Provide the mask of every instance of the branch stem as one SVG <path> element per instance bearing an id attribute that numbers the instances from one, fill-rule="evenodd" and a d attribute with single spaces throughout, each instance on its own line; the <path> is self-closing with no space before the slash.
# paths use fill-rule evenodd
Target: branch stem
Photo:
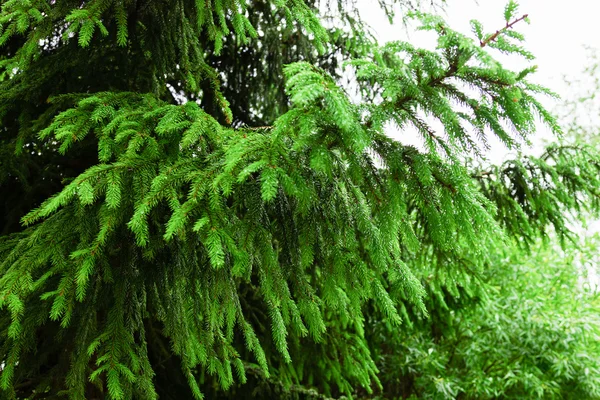
<path id="1" fill-rule="evenodd" d="M 498 36 L 502 33 L 510 29 L 517 23 L 520 21 L 525 20 L 528 16 L 528 14 L 525 14 L 521 17 L 516 19 L 509 23 L 507 21 L 506 26 L 499 30 L 498 30 L 493 34 L 489 36 L 484 40 L 480 42 L 480 46 L 483 48 L 491 42 L 497 39 Z"/>

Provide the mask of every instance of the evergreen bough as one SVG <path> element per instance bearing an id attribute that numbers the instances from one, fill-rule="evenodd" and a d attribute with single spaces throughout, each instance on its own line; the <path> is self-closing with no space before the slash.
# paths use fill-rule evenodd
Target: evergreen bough
<path id="1" fill-rule="evenodd" d="M 396 331 L 431 313 L 444 316 L 445 298 L 485 291 L 477 276 L 490 261 L 490 249 L 515 237 L 526 247 L 553 228 L 562 237 L 569 237 L 566 211 L 597 211 L 599 190 L 598 155 L 584 146 L 553 146 L 540 158 L 522 156 L 501 166 L 482 170 L 466 160 L 478 156 L 492 134 L 510 148 L 518 148 L 535 130 L 537 117 L 560 134 L 556 121 L 541 105 L 539 96 L 553 93 L 527 80 L 535 67 L 513 72 L 494 59 L 491 49 L 532 59 L 512 23 L 519 18 L 514 1 L 505 8 L 506 27 L 489 35 L 473 20 L 474 39 L 451 29 L 443 19 L 414 9 L 406 14 L 439 37 L 436 50 L 426 50 L 401 41 L 377 46 L 348 3 L 331 10 L 342 28 L 327 28 L 320 18 L 323 8 L 306 1 L 179 0 L 175 1 L 113 0 L 12 0 L 0 2 L 0 198 L 5 211 L 0 228 L 0 347 L 2 396 L 9 398 L 190 398 L 237 388 L 249 379 L 277 382 L 289 393 L 314 388 L 329 397 L 382 387 L 365 331 L 374 317 Z M 424 149 L 405 145 L 386 136 L 389 123 L 421 135 Z M 339 84 L 340 62 L 354 71 L 361 97 L 352 96 Z M 275 54 L 286 45 L 293 50 Z"/>

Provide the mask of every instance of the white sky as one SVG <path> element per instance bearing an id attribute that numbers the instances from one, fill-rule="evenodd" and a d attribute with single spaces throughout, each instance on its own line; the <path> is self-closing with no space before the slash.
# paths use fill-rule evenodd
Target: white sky
<path id="1" fill-rule="evenodd" d="M 538 58 L 533 62 L 539 67 L 532 80 L 545 86 L 564 96 L 568 95 L 568 87 L 564 80 L 565 76 L 576 76 L 590 63 L 585 46 L 600 48 L 600 24 L 598 20 L 600 9 L 600 2 L 594 0 L 521 0 L 518 15 L 528 14 L 532 24 L 520 22 L 517 29 L 526 36 L 525 47 Z M 504 26 L 503 9 L 508 0 L 448 0 L 443 15 L 452 28 L 467 34 L 471 32 L 469 21 L 474 18 L 483 23 L 485 31 L 492 32 Z M 433 38 L 405 30 L 401 23 L 390 25 L 383 13 L 376 5 L 376 0 L 358 0 L 359 7 L 364 18 L 374 29 L 380 41 L 401 40 L 408 40 L 421 46 L 430 48 L 434 43 Z M 493 162 L 500 162 L 509 154 L 503 145 L 492 143 L 492 148 L 487 157 Z M 517 69 L 525 65 L 516 58 L 503 59 L 506 66 Z M 551 138 L 547 130 L 541 127 L 537 137 L 538 141 Z M 543 102 L 551 109 L 560 106 L 549 99 Z"/>

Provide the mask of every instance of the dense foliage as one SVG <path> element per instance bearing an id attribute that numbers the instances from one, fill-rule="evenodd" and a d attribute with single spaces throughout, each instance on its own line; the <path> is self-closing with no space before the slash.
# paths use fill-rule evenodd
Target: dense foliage
<path id="1" fill-rule="evenodd" d="M 573 286 L 573 270 L 552 264 L 536 272 L 536 280 L 509 284 L 524 271 L 499 256 L 508 248 L 520 255 L 554 232 L 564 242 L 570 238 L 568 214 L 598 212 L 600 181 L 597 153 L 584 145 L 551 146 L 541 158 L 523 156 L 497 167 L 481 168 L 473 165 L 492 134 L 510 148 L 519 148 L 535 130 L 538 118 L 560 134 L 556 120 L 542 107 L 539 96 L 553 93 L 529 80 L 534 67 L 512 72 L 493 58 L 494 50 L 531 59 L 516 28 L 521 20 L 513 1 L 505 8 L 505 28 L 488 33 L 473 20 L 474 38 L 454 31 L 442 19 L 404 3 L 405 14 L 438 38 L 437 49 L 421 49 L 403 41 L 377 46 L 350 2 L 203 0 L 152 1 L 146 0 L 2 0 L 0 14 L 0 199 L 4 211 L 0 224 L 0 387 L 5 398 L 174 399 L 212 397 L 409 396 L 521 396 L 571 392 L 598 397 L 597 357 L 569 364 L 562 360 L 586 346 L 597 348 L 597 330 L 586 334 L 581 326 L 596 325 L 574 302 L 554 310 L 565 298 L 549 296 L 534 304 L 511 298 L 513 291 L 530 290 L 548 277 Z M 421 136 L 423 149 L 401 144 L 385 135 L 389 124 Z M 353 71 L 360 93 L 358 100 L 339 85 L 343 65 Z M 577 302 L 597 311 L 595 296 L 583 291 Z M 514 344 L 525 339 L 516 330 L 526 331 L 537 343 Z M 549 309 L 567 322 L 550 315 L 551 325 L 539 321 Z M 571 378 L 582 371 L 591 378 Z"/>
<path id="2" fill-rule="evenodd" d="M 496 252 L 492 262 L 481 278 L 487 286 L 484 299 L 456 299 L 444 309 L 444 319 L 432 318 L 420 321 L 400 331 L 390 331 L 379 321 L 373 321 L 372 345 L 385 385 L 385 398 L 404 398 L 417 393 L 420 398 L 454 398 L 477 399 L 502 398 L 539 398 L 600 399 L 600 295 L 598 291 L 598 238 L 588 240 L 580 249 L 537 246 L 529 257 L 514 249 Z"/>

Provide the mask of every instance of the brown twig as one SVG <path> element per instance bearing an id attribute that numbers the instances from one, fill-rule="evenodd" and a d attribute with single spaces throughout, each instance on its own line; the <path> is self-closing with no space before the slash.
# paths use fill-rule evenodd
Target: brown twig
<path id="1" fill-rule="evenodd" d="M 502 33 L 511 28 L 517 23 L 527 18 L 529 14 L 524 14 L 522 17 L 518 18 L 513 21 L 509 23 L 507 22 L 506 26 L 503 28 L 497 31 L 484 40 L 480 42 L 480 46 L 483 48 L 484 47 L 488 44 L 493 41 Z"/>
<path id="2" fill-rule="evenodd" d="M 268 130 L 273 128 L 273 126 L 259 126 L 255 127 L 245 127 L 242 129 L 250 130 L 254 130 L 252 131 L 259 130 Z"/>

